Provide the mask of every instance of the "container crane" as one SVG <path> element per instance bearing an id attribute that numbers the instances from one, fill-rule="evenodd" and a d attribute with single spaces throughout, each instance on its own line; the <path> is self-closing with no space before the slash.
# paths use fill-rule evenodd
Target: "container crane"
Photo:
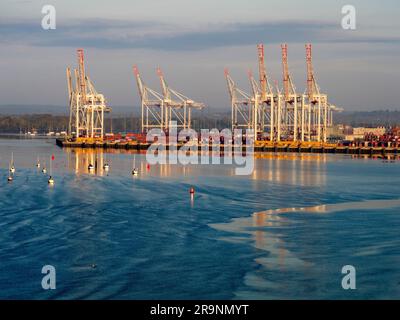
<path id="1" fill-rule="evenodd" d="M 141 124 L 142 132 L 147 132 L 152 129 L 157 128 L 164 130 L 165 128 L 165 112 L 163 95 L 159 93 L 145 85 L 141 78 L 137 65 L 133 66 L 133 72 L 135 76 L 137 84 L 140 100 L 141 98 Z"/>
<path id="2" fill-rule="evenodd" d="M 157 73 L 159 77 L 163 94 L 163 101 L 165 108 L 165 123 L 168 130 L 171 121 L 176 121 L 176 128 L 189 129 L 191 128 L 191 117 L 192 109 L 197 109 L 199 110 L 205 107 L 204 103 L 194 101 L 186 96 L 169 87 L 166 81 L 163 73 L 161 69 L 157 67 Z"/>
<path id="3" fill-rule="evenodd" d="M 87 141 L 102 140 L 104 135 L 104 114 L 112 111 L 110 110 L 112 109 L 106 106 L 106 101 L 103 94 L 99 93 L 95 90 L 94 85 L 86 74 L 84 62 L 84 53 L 83 49 L 77 49 L 78 63 L 78 69 L 74 69 L 75 87 L 70 67 L 66 69 L 68 93 L 68 100 L 70 112 L 69 123 L 69 130 L 68 134 L 75 137 L 78 140 Z"/>
<path id="4" fill-rule="evenodd" d="M 258 61 L 259 79 L 261 91 L 261 97 L 262 123 L 262 131 L 264 131 L 266 127 L 269 127 L 269 135 L 270 141 L 274 141 L 276 138 L 277 122 L 281 121 L 277 118 L 276 113 L 276 109 L 281 107 L 280 104 L 281 98 L 280 100 L 279 94 L 275 94 L 267 73 L 265 63 L 264 44 L 257 44 L 258 57 Z"/>
<path id="5" fill-rule="evenodd" d="M 304 119 L 300 116 L 299 118 L 299 110 L 301 110 L 300 114 L 303 115 L 304 101 L 305 97 L 297 94 L 291 75 L 289 72 L 288 61 L 288 53 L 287 44 L 282 44 L 281 47 L 282 57 L 283 79 L 283 89 L 285 105 L 285 108 L 282 110 L 284 115 L 284 125 L 286 130 L 286 134 L 288 138 L 292 133 L 293 141 L 297 141 L 299 132 L 299 119 L 302 124 Z"/>
<path id="6" fill-rule="evenodd" d="M 225 67 L 224 73 L 227 83 L 228 90 L 231 102 L 231 122 L 232 132 L 236 129 L 253 129 L 254 124 L 253 120 L 254 106 L 256 99 L 238 87 L 230 75 L 229 70 Z"/>

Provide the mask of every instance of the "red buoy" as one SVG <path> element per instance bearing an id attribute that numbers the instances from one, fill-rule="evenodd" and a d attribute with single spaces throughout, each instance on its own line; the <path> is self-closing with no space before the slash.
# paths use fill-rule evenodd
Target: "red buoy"
<path id="1" fill-rule="evenodd" d="M 190 194 L 194 194 L 195 192 L 194 188 L 192 186 L 190 189 Z"/>

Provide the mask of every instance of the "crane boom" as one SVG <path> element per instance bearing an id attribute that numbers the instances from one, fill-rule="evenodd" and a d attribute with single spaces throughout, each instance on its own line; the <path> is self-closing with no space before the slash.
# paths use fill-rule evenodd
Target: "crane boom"
<path id="1" fill-rule="evenodd" d="M 137 83 L 139 94 L 142 100 L 143 98 L 144 100 L 144 86 L 142 81 L 140 75 L 138 68 L 135 64 L 133 67 L 133 71 L 136 79 L 137 81 Z"/>
<path id="2" fill-rule="evenodd" d="M 228 90 L 232 101 L 234 98 L 234 92 L 235 84 L 233 80 L 230 76 L 229 74 L 229 70 L 226 68 L 224 69 L 224 73 L 227 83 Z"/>
<path id="3" fill-rule="evenodd" d="M 165 99 L 170 99 L 170 94 L 168 88 L 168 86 L 166 82 L 162 71 L 160 67 L 157 68 L 157 73 L 160 79 L 160 83 L 162 88 L 162 92 L 164 96 Z"/>
<path id="4" fill-rule="evenodd" d="M 83 49 L 79 49 L 77 50 L 78 58 L 78 62 L 79 80 L 79 84 L 80 92 L 82 99 L 82 101 L 85 105 L 86 101 L 86 79 L 84 63 L 84 54 Z"/>
<path id="5" fill-rule="evenodd" d="M 307 94 L 309 98 L 310 102 L 315 100 L 314 95 L 319 94 L 319 90 L 316 81 L 313 68 L 312 61 L 312 45 L 310 44 L 306 44 L 306 54 L 307 74 Z"/>
<path id="6" fill-rule="evenodd" d="M 254 97 L 258 96 L 260 91 L 256 80 L 255 80 L 253 75 L 251 71 L 249 69 L 248 74 L 248 76 L 250 83 L 252 91 Z"/>
<path id="7" fill-rule="evenodd" d="M 258 52 L 259 72 L 259 78 L 261 89 L 261 99 L 264 100 L 266 99 L 267 89 L 267 78 L 265 65 L 264 56 L 264 48 L 263 44 L 258 44 L 257 46 Z"/>
<path id="8" fill-rule="evenodd" d="M 284 96 L 286 101 L 292 103 L 294 98 L 290 96 L 296 95 L 296 90 L 294 85 L 289 71 L 288 62 L 288 53 L 287 44 L 283 44 L 281 45 L 282 53 L 282 58 L 283 76 Z"/>
<path id="9" fill-rule="evenodd" d="M 281 45 L 282 53 L 282 57 L 283 77 L 283 83 L 284 95 L 286 99 L 289 95 L 289 74 L 288 67 L 287 48 L 287 44 L 283 44 Z"/>
<path id="10" fill-rule="evenodd" d="M 72 82 L 71 71 L 69 67 L 67 67 L 66 72 L 67 79 L 68 95 L 69 99 L 69 103 L 71 102 L 72 92 Z"/>

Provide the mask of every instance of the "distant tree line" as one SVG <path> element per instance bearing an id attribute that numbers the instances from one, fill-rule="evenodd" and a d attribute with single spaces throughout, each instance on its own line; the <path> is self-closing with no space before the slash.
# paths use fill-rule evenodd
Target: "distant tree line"
<path id="1" fill-rule="evenodd" d="M 23 133 L 36 131 L 41 134 L 51 132 L 56 132 L 67 131 L 70 117 L 61 115 L 39 114 L 35 114 L 33 115 L 0 115 L 0 133 Z M 116 116 L 114 117 L 105 117 L 105 131 L 117 133 L 124 132 L 141 132 L 141 120 L 139 117 L 131 116 Z M 219 119 L 212 117 L 198 117 L 193 119 L 192 120 L 192 128 L 196 130 L 218 128 L 218 129 L 231 128 L 230 119 L 226 118 Z"/>
<path id="2" fill-rule="evenodd" d="M 382 126 L 387 127 L 398 126 L 400 123 L 400 111 L 382 110 L 377 111 L 363 111 L 349 112 L 345 112 L 334 114 L 334 123 L 341 124 L 345 124 L 350 125 L 354 127 L 373 127 Z"/>
<path id="3" fill-rule="evenodd" d="M 0 133 L 20 133 L 31 132 L 35 130 L 39 133 L 46 133 L 50 131 L 57 132 L 68 130 L 69 117 L 65 115 L 37 114 L 27 114 L 25 115 L 0 115 Z M 346 124 L 354 127 L 359 126 L 371 127 L 382 126 L 388 127 L 392 126 L 396 126 L 400 124 L 400 111 L 387 111 L 353 112 L 348 112 L 338 113 L 334 115 L 334 123 L 339 124 Z M 115 116 L 111 117 L 106 115 L 105 122 L 105 131 L 117 133 L 122 132 L 141 132 L 141 119 L 137 116 Z M 205 115 L 197 114 L 192 119 L 192 128 L 198 131 L 201 129 L 209 129 L 216 128 L 220 130 L 226 128 L 231 128 L 231 120 L 229 114 L 209 114 Z"/>
<path id="4" fill-rule="evenodd" d="M 32 115 L 0 115 L 0 133 L 24 133 L 30 131 L 36 130 L 41 133 L 52 131 L 65 131 L 68 126 L 68 117 L 64 116 L 58 116 L 47 114 L 36 114 Z"/>

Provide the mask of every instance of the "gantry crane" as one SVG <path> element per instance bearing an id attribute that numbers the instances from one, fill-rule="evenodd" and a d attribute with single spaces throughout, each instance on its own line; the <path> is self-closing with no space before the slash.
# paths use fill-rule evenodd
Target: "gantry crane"
<path id="1" fill-rule="evenodd" d="M 328 100 L 327 94 L 321 93 L 318 85 L 315 78 L 312 62 L 312 48 L 311 44 L 305 44 L 306 52 L 307 78 L 307 94 L 309 109 L 308 128 L 309 140 L 311 140 L 311 128 L 314 127 L 316 132 L 316 141 L 321 142 L 321 141 L 326 142 L 327 140 L 327 128 L 333 124 L 329 118 L 332 118 L 332 111 L 337 108 L 329 105 Z M 312 115 L 314 115 L 313 119 L 314 125 L 312 125 Z"/>
<path id="2" fill-rule="evenodd" d="M 176 128 L 189 129 L 191 128 L 191 117 L 192 109 L 201 109 L 205 107 L 204 103 L 199 103 L 172 89 L 167 84 L 160 68 L 157 68 L 157 72 L 161 84 L 162 94 L 155 91 L 145 85 L 142 80 L 139 73 L 138 68 L 134 65 L 134 73 L 136 78 L 141 104 L 142 132 L 147 132 L 152 129 L 158 128 L 169 133 L 171 122 L 176 121 Z"/>
<path id="3" fill-rule="evenodd" d="M 261 99 L 261 91 L 259 86 L 253 75 L 251 70 L 248 70 L 248 76 L 252 92 L 251 102 L 252 103 L 248 105 L 251 106 L 251 128 L 254 129 L 255 136 L 257 137 L 258 135 L 263 133 L 265 125 L 265 115 Z"/>
<path id="4" fill-rule="evenodd" d="M 157 68 L 157 73 L 159 77 L 162 90 L 163 94 L 163 103 L 165 108 L 164 121 L 168 129 L 171 121 L 176 121 L 176 128 L 191 129 L 191 117 L 192 109 L 201 109 L 205 107 L 204 103 L 197 102 L 169 87 L 166 81 L 162 71 L 160 68 Z"/>
<path id="5" fill-rule="evenodd" d="M 78 69 L 74 69 L 74 77 L 71 73 L 71 70 L 68 66 L 66 70 L 67 79 L 69 108 L 70 112 L 68 134 L 79 140 L 102 139 L 104 135 L 104 114 L 112 111 L 111 108 L 107 107 L 104 95 L 97 92 L 92 82 L 86 74 L 84 62 L 84 54 L 83 49 L 77 49 L 78 61 Z"/>
<path id="6" fill-rule="evenodd" d="M 283 123 L 285 130 L 285 134 L 288 140 L 291 135 L 293 141 L 298 141 L 299 133 L 301 126 L 299 126 L 299 120 L 303 125 L 304 105 L 304 95 L 297 94 L 296 89 L 294 85 L 293 80 L 289 71 L 288 62 L 288 53 L 287 44 L 282 44 L 281 47 L 282 57 L 283 79 L 284 105 L 282 109 L 283 119 Z"/>
<path id="7" fill-rule="evenodd" d="M 254 97 L 237 87 L 237 86 L 232 78 L 229 73 L 229 70 L 226 68 L 224 72 L 231 101 L 231 122 L 232 132 L 236 129 L 254 129 L 254 110 L 257 109 L 254 104 L 257 104 L 258 94 Z"/>
<path id="8" fill-rule="evenodd" d="M 269 128 L 269 137 L 270 141 L 274 141 L 276 139 L 280 140 L 280 133 L 278 130 L 278 126 L 280 131 L 280 124 L 279 126 L 276 124 L 280 123 L 280 110 L 282 97 L 279 93 L 279 89 L 275 94 L 269 79 L 265 65 L 264 44 L 257 44 L 258 58 L 258 62 L 259 78 L 261 94 L 260 101 L 262 113 L 262 132 L 265 128 Z"/>
<path id="9" fill-rule="evenodd" d="M 138 88 L 139 95 L 141 100 L 141 124 L 142 132 L 146 132 L 151 129 L 156 128 L 163 130 L 165 129 L 164 112 L 165 114 L 164 101 L 163 96 L 159 93 L 153 90 L 145 85 L 142 80 L 137 66 L 133 66 L 133 70 L 136 80 Z"/>
<path id="10" fill-rule="evenodd" d="M 264 47 L 261 43 L 257 47 L 258 55 L 259 85 L 250 71 L 248 75 L 252 94 L 251 95 L 238 88 L 226 69 L 225 75 L 231 100 L 232 118 L 232 128 L 243 128 L 254 129 L 257 138 L 263 134 L 269 134 L 269 140 L 272 142 L 284 140 L 291 141 L 314 141 L 319 143 L 327 141 L 327 129 L 333 125 L 333 111 L 342 111 L 342 109 L 330 104 L 326 94 L 322 94 L 316 82 L 312 65 L 311 44 L 306 44 L 307 78 L 307 88 L 305 94 L 298 94 L 290 73 L 288 63 L 288 51 L 287 44 L 282 44 L 281 49 L 283 76 L 283 91 L 276 82 L 275 88 L 271 85 L 265 66 Z"/>

